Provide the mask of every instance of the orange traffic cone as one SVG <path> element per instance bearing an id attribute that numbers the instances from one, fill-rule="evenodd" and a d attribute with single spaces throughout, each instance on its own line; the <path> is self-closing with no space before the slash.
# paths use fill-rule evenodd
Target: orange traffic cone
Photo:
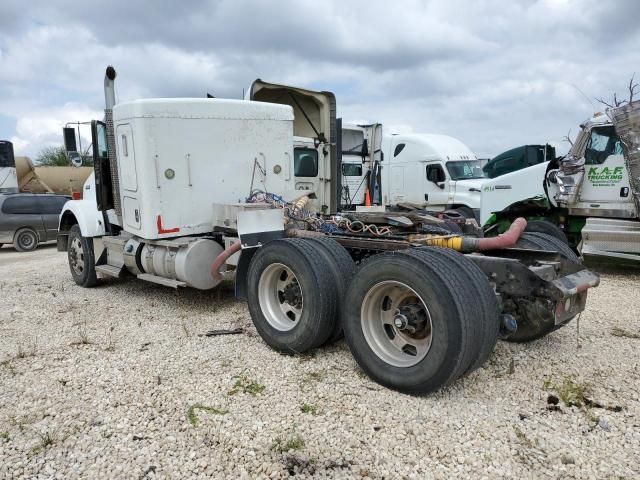
<path id="1" fill-rule="evenodd" d="M 364 205 L 368 207 L 371 206 L 371 200 L 369 190 L 368 188 L 365 188 L 364 203 Z"/>

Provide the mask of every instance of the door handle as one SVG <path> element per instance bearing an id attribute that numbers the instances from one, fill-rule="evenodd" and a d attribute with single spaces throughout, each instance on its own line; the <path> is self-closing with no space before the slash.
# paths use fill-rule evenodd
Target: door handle
<path id="1" fill-rule="evenodd" d="M 512 186 L 510 185 L 496 185 L 494 188 L 497 190 L 503 190 L 512 189 Z"/>
<path id="2" fill-rule="evenodd" d="M 191 172 L 190 157 L 190 153 L 187 153 L 186 156 L 187 171 L 188 181 L 188 186 L 192 188 Z"/>
<path id="3" fill-rule="evenodd" d="M 154 157 L 155 167 L 156 171 L 155 173 L 156 181 L 156 185 L 158 189 L 160 189 L 159 170 L 159 158 L 158 154 L 155 154 Z"/>

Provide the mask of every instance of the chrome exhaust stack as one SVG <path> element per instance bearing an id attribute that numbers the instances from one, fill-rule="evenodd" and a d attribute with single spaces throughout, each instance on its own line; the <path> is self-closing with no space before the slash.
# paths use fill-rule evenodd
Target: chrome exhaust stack
<path id="1" fill-rule="evenodd" d="M 109 110 L 112 109 L 115 104 L 115 84 L 116 72 L 114 66 L 108 66 L 106 69 L 104 80 L 105 109 Z"/>

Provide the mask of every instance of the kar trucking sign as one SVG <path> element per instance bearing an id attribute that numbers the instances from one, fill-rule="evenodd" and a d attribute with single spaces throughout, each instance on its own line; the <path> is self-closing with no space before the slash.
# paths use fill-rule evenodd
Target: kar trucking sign
<path id="1" fill-rule="evenodd" d="M 604 167 L 588 167 L 587 173 L 587 177 L 594 187 L 607 187 L 614 186 L 622 180 L 624 167 L 619 166 L 614 168 Z"/>

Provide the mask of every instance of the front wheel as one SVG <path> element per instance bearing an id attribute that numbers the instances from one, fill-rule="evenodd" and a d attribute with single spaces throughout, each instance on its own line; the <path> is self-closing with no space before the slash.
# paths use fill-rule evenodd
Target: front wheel
<path id="1" fill-rule="evenodd" d="M 79 226 L 77 224 L 72 226 L 69 232 L 67 254 L 68 252 L 68 261 L 72 277 L 77 285 L 87 288 L 93 287 L 98 283 L 95 268 L 95 261 L 92 240 L 82 236 Z"/>

